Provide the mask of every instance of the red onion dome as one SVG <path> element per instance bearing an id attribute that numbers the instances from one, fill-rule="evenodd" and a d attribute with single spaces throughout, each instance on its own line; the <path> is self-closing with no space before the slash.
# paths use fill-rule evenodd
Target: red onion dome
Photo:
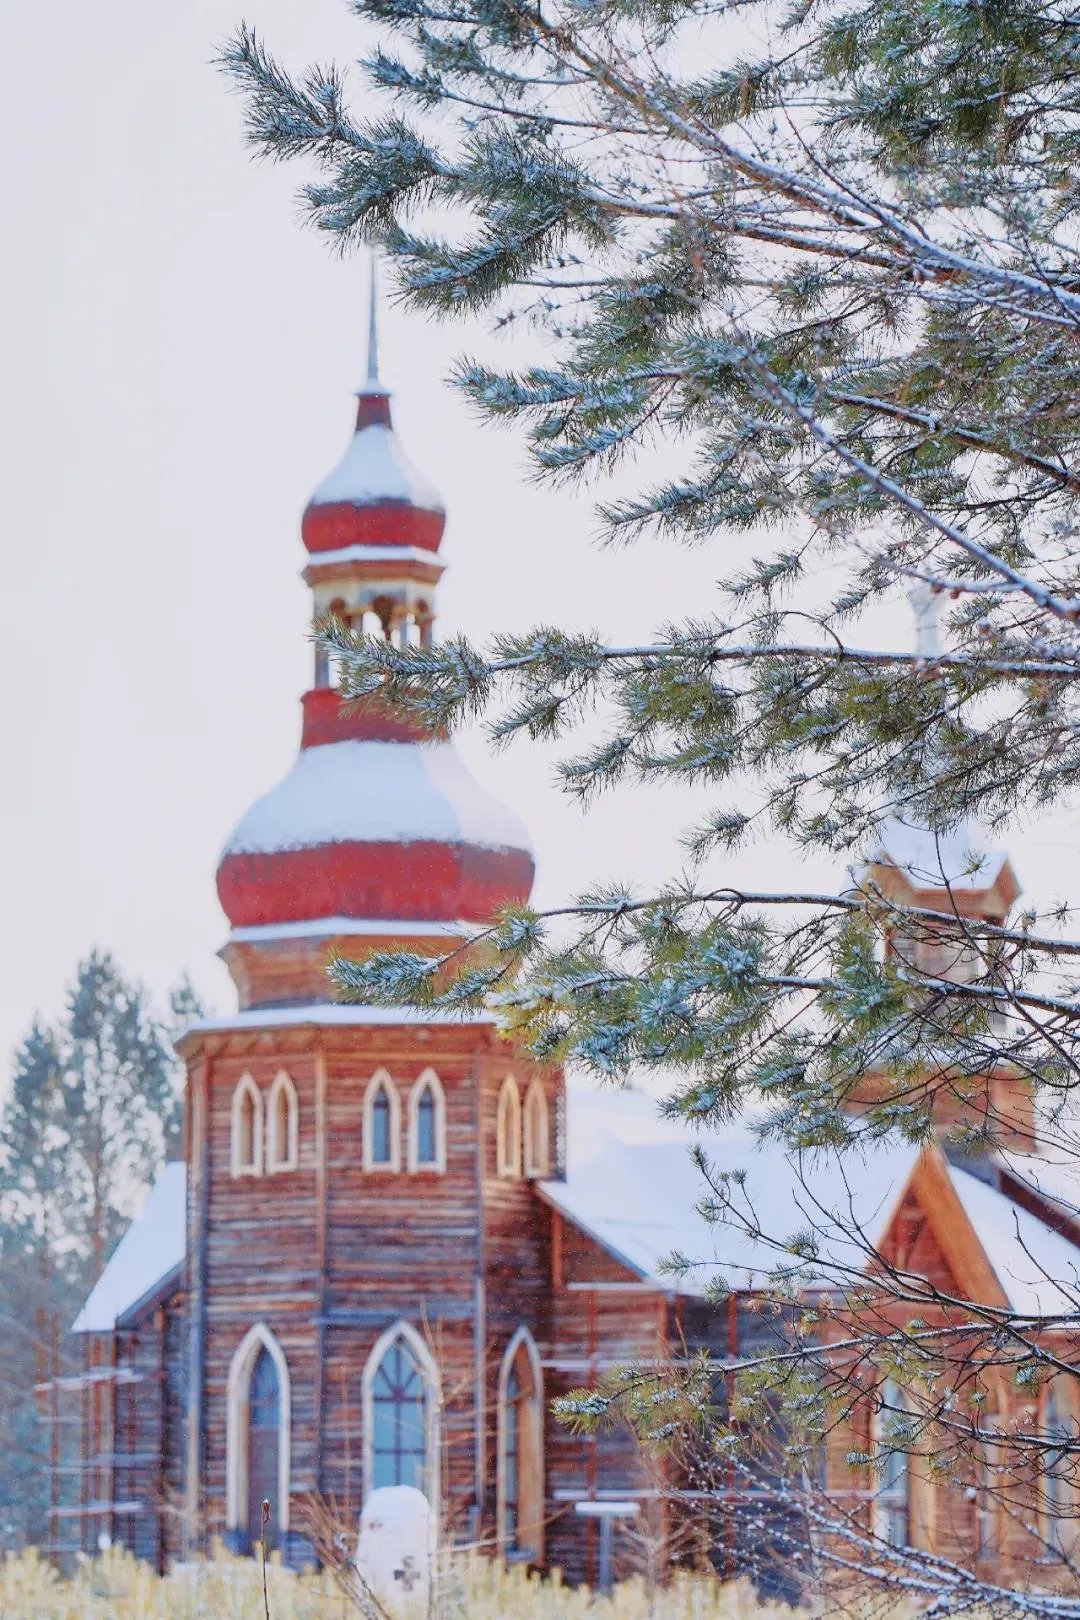
<path id="1" fill-rule="evenodd" d="M 337 918 L 449 922 L 486 920 L 499 906 L 528 900 L 534 869 L 526 832 L 518 818 L 479 787 L 449 743 L 346 740 L 303 749 L 285 778 L 252 806 L 227 841 L 217 872 L 218 897 L 234 929 Z"/>
<path id="2" fill-rule="evenodd" d="M 374 380 L 359 394 L 355 433 L 343 457 L 315 491 L 302 517 L 302 539 L 312 555 L 359 545 L 414 548 L 435 552 L 439 547 L 447 518 L 440 495 L 408 459 L 392 427 L 389 394 Z"/>

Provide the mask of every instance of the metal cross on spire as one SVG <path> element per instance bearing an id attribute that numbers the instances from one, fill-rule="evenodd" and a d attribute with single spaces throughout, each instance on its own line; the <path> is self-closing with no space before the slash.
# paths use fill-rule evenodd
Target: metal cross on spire
<path id="1" fill-rule="evenodd" d="M 376 248 L 372 245 L 369 249 L 369 318 L 366 383 L 369 388 L 380 388 L 378 354 L 378 325 L 377 321 L 378 301 L 377 270 L 378 261 Z"/>

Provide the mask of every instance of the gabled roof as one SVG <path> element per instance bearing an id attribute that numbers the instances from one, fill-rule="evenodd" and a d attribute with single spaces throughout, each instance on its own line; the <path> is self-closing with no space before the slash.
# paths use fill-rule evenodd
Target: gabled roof
<path id="1" fill-rule="evenodd" d="M 790 1258 L 769 1239 L 786 1240 L 815 1227 L 822 1261 L 815 1273 L 824 1281 L 862 1269 L 866 1243 L 878 1240 L 907 1184 L 918 1155 L 914 1148 L 890 1145 L 854 1149 L 841 1159 L 823 1154 L 790 1155 L 779 1144 L 762 1142 L 746 1124 L 715 1132 L 692 1133 L 684 1127 L 658 1121 L 653 1140 L 620 1141 L 611 1136 L 587 1159 L 570 1163 L 565 1180 L 543 1182 L 538 1189 L 544 1199 L 645 1280 L 670 1293 L 701 1295 L 718 1279 L 734 1290 L 759 1287 Z M 699 1207 L 713 1192 L 690 1158 L 694 1145 L 703 1151 L 716 1179 L 722 1178 L 731 1209 L 722 1222 L 708 1224 Z M 677 1252 L 694 1262 L 690 1272 L 675 1278 L 664 1271 L 663 1262 Z M 568 1136 L 573 1140 L 575 1107 L 572 1092 Z"/>
<path id="2" fill-rule="evenodd" d="M 1080 1248 L 999 1189 L 965 1170 L 951 1165 L 950 1177 L 964 1212 L 1011 1308 L 1024 1314 L 1045 1315 L 1075 1311 L 1080 1285 Z"/>
<path id="3" fill-rule="evenodd" d="M 987 1160 L 982 1173 L 948 1161 L 937 1146 L 921 1152 L 903 1143 L 886 1142 L 854 1148 L 845 1154 L 792 1154 L 776 1143 L 762 1142 L 750 1123 L 698 1134 L 680 1123 L 661 1120 L 652 1101 L 637 1094 L 592 1094 L 572 1085 L 569 1092 L 569 1141 L 583 1123 L 593 1140 L 592 1153 L 570 1161 L 565 1180 L 540 1184 L 541 1196 L 643 1280 L 669 1292 L 701 1296 L 717 1279 L 734 1289 L 760 1288 L 788 1258 L 776 1244 L 814 1228 L 818 1246 L 817 1278 L 823 1286 L 866 1269 L 870 1247 L 881 1244 L 909 1187 L 945 1229 L 967 1228 L 962 1241 L 950 1242 L 963 1269 L 965 1255 L 975 1262 L 968 1283 L 976 1297 L 990 1294 L 1021 1313 L 1051 1314 L 1070 1309 L 1080 1288 L 1080 1246 L 1002 1186 L 998 1160 Z M 730 1201 L 723 1220 L 709 1225 L 700 1207 L 714 1192 L 690 1159 L 694 1146 L 700 1147 Z M 663 1262 L 676 1252 L 696 1263 L 688 1274 L 676 1277 L 665 1272 Z M 1033 1155 L 1009 1155 L 1010 1169 L 1021 1158 L 1033 1180 L 1045 1162 Z M 1064 1170 L 1047 1168 L 1061 1200 Z M 607 1133 L 588 1130 L 590 1119 L 602 1121 Z M 1080 1185 L 1071 1186 L 1075 1204 L 1080 1204 Z"/>
<path id="4" fill-rule="evenodd" d="M 134 1219 L 118 1244 L 72 1327 L 75 1333 L 111 1332 L 144 1301 L 149 1301 L 172 1275 L 179 1274 L 185 1255 L 186 1227 L 186 1179 L 184 1163 L 174 1162 L 166 1165 L 150 1192 L 141 1215 Z"/>
<path id="5" fill-rule="evenodd" d="M 864 865 L 860 882 L 871 876 L 886 895 L 896 891 L 896 897 L 909 902 L 918 896 L 923 904 L 931 896 L 950 895 L 952 903 L 932 908 L 951 911 L 954 904 L 962 910 L 975 906 L 985 914 L 1005 915 L 1020 894 L 1020 886 L 1007 852 L 989 848 L 974 829 L 963 824 L 948 832 L 936 834 L 924 827 L 893 818 L 886 822 Z"/>

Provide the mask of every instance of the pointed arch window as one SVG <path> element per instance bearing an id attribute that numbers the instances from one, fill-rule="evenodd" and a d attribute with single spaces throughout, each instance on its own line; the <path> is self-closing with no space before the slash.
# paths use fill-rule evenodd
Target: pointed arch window
<path id="1" fill-rule="evenodd" d="M 515 1079 L 510 1075 L 504 1082 L 499 1095 L 496 1126 L 497 1164 L 497 1173 L 500 1177 L 515 1178 L 520 1177 L 522 1169 L 521 1135 L 521 1106 L 519 1090 Z"/>
<path id="2" fill-rule="evenodd" d="M 550 1128 L 548 1102 L 544 1088 L 538 1077 L 534 1076 L 527 1089 L 524 1107 L 524 1163 L 526 1177 L 542 1177 L 550 1174 Z"/>
<path id="3" fill-rule="evenodd" d="M 1073 1470 L 1075 1463 L 1069 1442 L 1075 1438 L 1075 1428 L 1069 1423 L 1065 1406 L 1052 1381 L 1047 1385 L 1042 1414 L 1042 1434 L 1044 1449 L 1040 1464 L 1042 1472 L 1041 1486 L 1043 1529 L 1043 1539 L 1050 1555 L 1063 1555 L 1071 1551 L 1075 1535 Z"/>
<path id="4" fill-rule="evenodd" d="M 266 1166 L 270 1173 L 294 1170 L 299 1166 L 299 1106 L 295 1086 L 290 1076 L 284 1071 L 280 1071 L 272 1084 L 268 1098 Z"/>
<path id="5" fill-rule="evenodd" d="M 874 1426 L 876 1449 L 882 1460 L 880 1479 L 874 1503 L 875 1534 L 890 1547 L 901 1548 L 910 1545 L 911 1517 L 910 1463 L 906 1451 L 901 1449 L 895 1430 L 902 1421 L 907 1405 L 903 1392 L 894 1380 L 887 1378 L 881 1386 Z"/>
<path id="6" fill-rule="evenodd" d="M 410 1172 L 424 1172 L 443 1173 L 446 1166 L 446 1141 L 445 1096 L 437 1073 L 430 1067 L 422 1073 L 412 1088 L 409 1097 L 408 1165 Z"/>
<path id="7" fill-rule="evenodd" d="M 269 1544 L 279 1544 L 289 1525 L 290 1419 L 291 1396 L 289 1375 L 285 1355 L 275 1336 L 261 1322 L 250 1329 L 230 1362 L 227 1387 L 226 1475 L 226 1518 L 231 1541 L 239 1551 L 250 1551 L 262 1534 L 262 1501 L 269 1501 L 271 1512 L 266 1534 Z"/>
<path id="8" fill-rule="evenodd" d="M 363 1128 L 363 1167 L 369 1171 L 398 1171 L 400 1167 L 400 1098 L 394 1082 L 385 1070 L 377 1070 L 370 1080 L 365 1097 Z"/>
<path id="9" fill-rule="evenodd" d="M 499 1446 L 497 1484 L 499 1542 L 503 1552 L 536 1563 L 542 1559 L 543 1519 L 543 1405 L 541 1369 L 536 1347 L 526 1327 L 517 1330 L 506 1350 L 500 1370 L 498 1397 Z"/>
<path id="10" fill-rule="evenodd" d="M 406 1323 L 400 1322 L 386 1332 L 373 1348 L 364 1373 L 365 1494 L 384 1486 L 406 1485 L 422 1490 L 436 1509 L 435 1494 L 437 1489 L 438 1381 L 434 1360 L 420 1336 Z"/>
<path id="11" fill-rule="evenodd" d="M 263 1120 L 262 1097 L 250 1074 L 245 1074 L 238 1083 L 233 1094 L 231 1110 L 231 1169 L 233 1176 L 261 1175 L 263 1168 Z"/>
<path id="12" fill-rule="evenodd" d="M 976 1553 L 979 1558 L 994 1558 L 999 1550 L 999 1506 L 997 1489 L 1000 1473 L 1000 1450 L 994 1439 L 986 1438 L 980 1443 L 975 1460 L 975 1531 Z M 979 1412 L 979 1427 L 988 1437 L 1001 1433 L 1002 1415 L 992 1394 L 981 1406 Z"/>

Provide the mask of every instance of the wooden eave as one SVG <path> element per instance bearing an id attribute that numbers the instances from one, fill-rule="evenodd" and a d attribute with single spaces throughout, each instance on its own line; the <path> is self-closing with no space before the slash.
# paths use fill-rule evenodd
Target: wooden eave
<path id="1" fill-rule="evenodd" d="M 636 1275 L 637 1283 L 629 1282 L 627 1286 L 640 1286 L 668 1300 L 673 1299 L 678 1291 L 657 1283 L 641 1266 L 622 1253 L 615 1244 L 589 1228 L 567 1211 L 547 1191 L 542 1182 L 534 1181 L 530 1184 L 534 1192 L 562 1221 L 580 1233 L 591 1243 L 602 1250 L 621 1266 Z M 600 1281 L 598 1287 L 618 1286 L 622 1279 L 612 1279 L 608 1282 Z M 591 1285 L 582 1282 L 581 1287 L 586 1288 Z M 568 1287 L 564 1280 L 562 1288 Z"/>
<path id="2" fill-rule="evenodd" d="M 138 1327 L 158 1308 L 183 1287 L 184 1262 L 180 1261 L 137 1301 L 117 1316 L 114 1331 L 124 1331 Z"/>

